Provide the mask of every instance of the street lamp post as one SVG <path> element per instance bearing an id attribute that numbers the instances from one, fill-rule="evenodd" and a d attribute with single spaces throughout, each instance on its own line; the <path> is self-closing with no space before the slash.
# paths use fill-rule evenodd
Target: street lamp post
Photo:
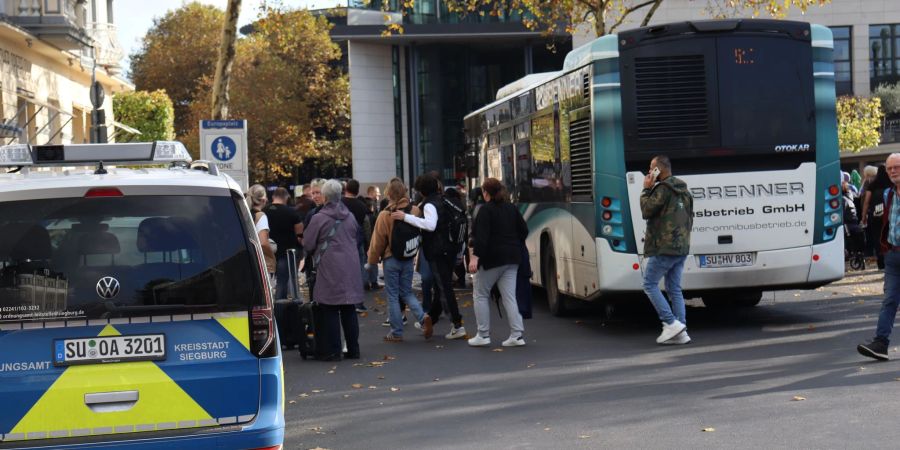
<path id="1" fill-rule="evenodd" d="M 107 134 L 107 128 L 105 124 L 105 112 L 102 107 L 105 97 L 105 92 L 102 86 L 96 79 L 96 64 L 95 49 L 92 45 L 91 49 L 92 63 L 92 81 L 89 94 L 91 103 L 93 107 L 91 114 L 90 142 L 95 143 L 107 143 L 108 139 Z"/>

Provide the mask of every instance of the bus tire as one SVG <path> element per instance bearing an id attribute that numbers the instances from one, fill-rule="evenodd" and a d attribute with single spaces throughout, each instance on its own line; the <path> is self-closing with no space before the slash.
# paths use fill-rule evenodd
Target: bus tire
<path id="1" fill-rule="evenodd" d="M 762 291 L 752 291 L 735 295 L 733 299 L 735 306 L 740 307 L 753 307 L 757 306 L 760 302 L 762 298 Z"/>
<path id="2" fill-rule="evenodd" d="M 550 311 L 552 315 L 559 317 L 565 316 L 567 312 L 564 295 L 559 292 L 555 254 L 552 242 L 548 241 L 544 257 L 544 284 L 548 305 Z"/>
<path id="3" fill-rule="evenodd" d="M 702 300 L 706 308 L 715 309 L 746 307 L 752 307 L 756 306 L 760 303 L 762 296 L 762 291 L 751 291 L 749 292 L 717 292 L 708 294 L 702 296 Z"/>

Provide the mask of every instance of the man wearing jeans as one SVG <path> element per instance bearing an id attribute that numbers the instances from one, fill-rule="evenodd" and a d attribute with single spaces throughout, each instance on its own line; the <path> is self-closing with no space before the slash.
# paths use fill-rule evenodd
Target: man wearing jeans
<path id="1" fill-rule="evenodd" d="M 640 205 L 643 218 L 647 221 L 644 245 L 645 266 L 643 288 L 657 312 L 662 323 L 662 332 L 657 339 L 658 344 L 685 344 L 691 341 L 686 331 L 685 302 L 682 294 L 681 281 L 684 264 L 690 248 L 690 237 L 693 214 L 693 202 L 686 183 L 672 175 L 671 162 L 667 156 L 659 155 L 650 162 L 650 170 L 643 183 L 643 190 L 640 197 Z M 671 302 L 671 307 L 659 288 L 659 281 L 665 277 L 666 291 Z"/>
<path id="2" fill-rule="evenodd" d="M 885 167 L 893 186 L 887 191 L 882 218 L 880 238 L 880 249 L 884 255 L 884 296 L 877 324 L 875 338 L 868 343 L 858 345 L 857 349 L 860 354 L 875 359 L 884 361 L 888 360 L 889 340 L 891 334 L 900 300 L 900 198 L 897 193 L 900 188 L 900 154 L 894 153 L 887 157 Z"/>

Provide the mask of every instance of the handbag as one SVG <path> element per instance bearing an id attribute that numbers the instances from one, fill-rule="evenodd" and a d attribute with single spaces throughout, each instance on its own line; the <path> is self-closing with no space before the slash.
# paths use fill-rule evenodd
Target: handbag
<path id="1" fill-rule="evenodd" d="M 342 219 L 336 219 L 326 236 L 325 242 L 322 244 L 322 248 L 314 255 L 311 268 L 307 274 L 307 282 L 309 286 L 310 293 L 310 297 L 312 297 L 317 276 L 317 270 L 320 262 L 327 249 L 332 238 L 335 234 L 338 227 L 342 221 Z"/>

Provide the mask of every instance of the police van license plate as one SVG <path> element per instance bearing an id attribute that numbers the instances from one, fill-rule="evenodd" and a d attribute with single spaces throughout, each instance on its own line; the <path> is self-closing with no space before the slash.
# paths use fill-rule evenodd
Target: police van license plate
<path id="1" fill-rule="evenodd" d="M 753 253 L 734 253 L 732 254 L 700 255 L 700 268 L 707 268 L 738 267 L 745 266 L 752 266 L 754 262 Z"/>
<path id="2" fill-rule="evenodd" d="M 154 334 L 150 335 L 110 336 L 87 338 L 62 339 L 54 341 L 54 365 L 62 366 L 82 364 L 109 363 L 135 361 L 164 360 L 166 356 L 166 350 L 165 336 L 161 334 Z"/>

